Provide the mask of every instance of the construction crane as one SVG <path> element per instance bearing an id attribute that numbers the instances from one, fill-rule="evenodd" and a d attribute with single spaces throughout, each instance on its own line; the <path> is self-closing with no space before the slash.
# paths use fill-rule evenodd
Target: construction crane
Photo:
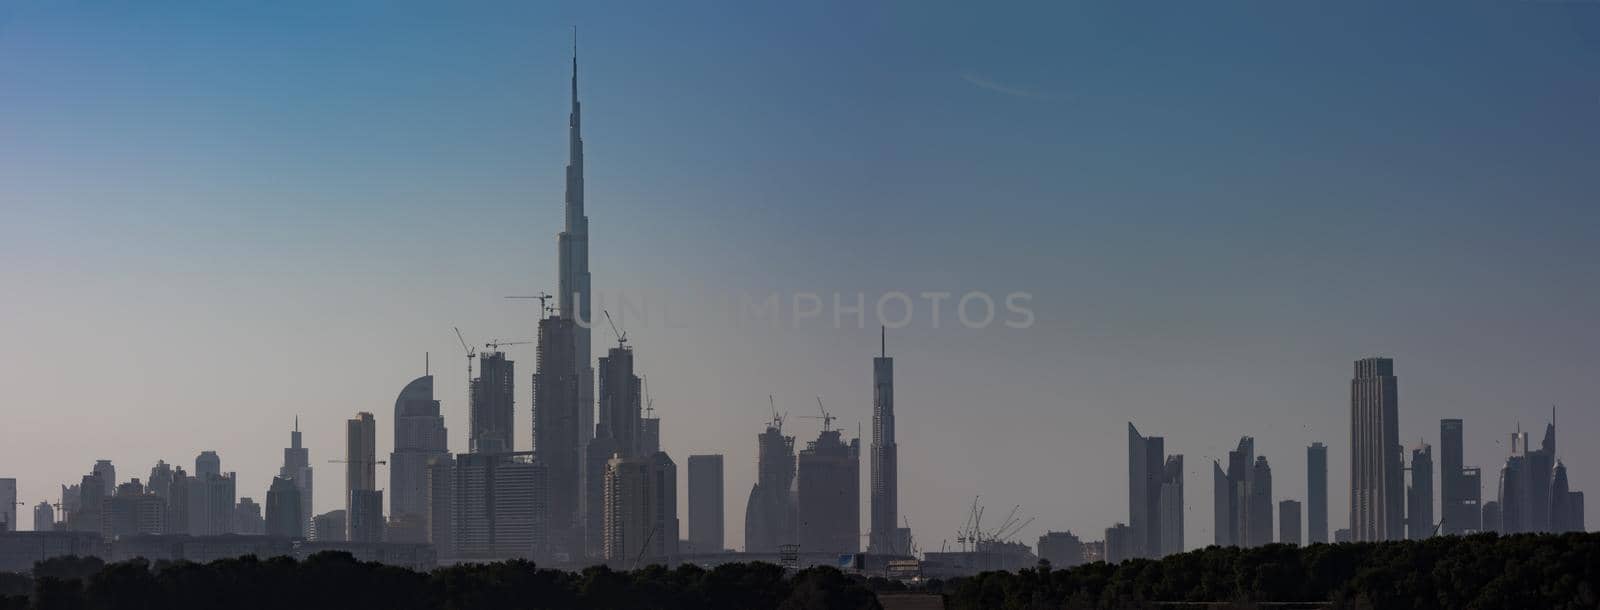
<path id="1" fill-rule="evenodd" d="M 370 463 L 366 460 L 345 460 L 329 459 L 328 463 L 341 463 L 348 464 L 352 463 L 359 464 L 363 464 Z M 376 465 L 388 465 L 387 460 L 375 460 L 370 462 Z"/>
<path id="2" fill-rule="evenodd" d="M 473 358 L 477 355 L 475 349 L 470 347 L 463 337 L 457 326 L 453 328 L 466 355 L 466 373 L 467 403 L 469 406 L 473 404 L 472 365 Z"/>
<path id="3" fill-rule="evenodd" d="M 783 423 L 785 416 L 779 414 L 775 406 L 775 400 L 773 396 L 769 394 L 769 403 L 772 413 L 772 418 L 768 426 L 774 428 L 781 432 Z"/>
<path id="4" fill-rule="evenodd" d="M 548 305 L 548 300 L 554 298 L 553 296 L 541 291 L 538 295 L 530 296 L 507 296 L 506 299 L 536 299 L 540 301 L 541 319 L 554 312 L 554 308 Z"/>
<path id="5" fill-rule="evenodd" d="M 641 375 L 641 382 L 643 387 L 645 402 L 645 418 L 651 418 L 653 415 L 653 399 L 649 393 L 648 384 L 648 377 L 644 375 Z"/>
<path id="6" fill-rule="evenodd" d="M 619 332 L 618 328 L 613 319 L 610 315 L 608 310 L 603 310 L 603 311 L 614 334 L 617 338 L 618 344 L 620 348 L 626 348 L 627 336 L 625 331 Z"/>
<path id="7" fill-rule="evenodd" d="M 486 347 L 492 350 L 498 350 L 500 347 L 505 346 L 520 345 L 533 343 L 532 340 L 496 340 L 485 343 L 485 347 Z"/>
<path id="8" fill-rule="evenodd" d="M 806 419 L 819 419 L 823 421 L 823 432 L 831 431 L 831 422 L 837 418 L 828 413 L 823 406 L 822 400 L 819 394 L 817 402 L 821 416 L 799 416 Z"/>

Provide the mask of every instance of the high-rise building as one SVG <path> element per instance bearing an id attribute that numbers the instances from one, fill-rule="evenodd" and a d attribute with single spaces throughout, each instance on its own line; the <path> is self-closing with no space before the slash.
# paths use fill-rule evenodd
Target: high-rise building
<path id="1" fill-rule="evenodd" d="M 1401 449 L 1398 432 L 1398 394 L 1393 359 L 1374 357 L 1356 361 L 1351 385 L 1350 528 L 1356 541 L 1398 540 L 1404 538 L 1404 487 Z"/>
<path id="2" fill-rule="evenodd" d="M 33 513 L 34 520 L 33 529 L 35 531 L 46 532 L 55 531 L 55 512 L 53 506 L 47 501 L 41 501 L 39 504 L 35 505 Z"/>
<path id="3" fill-rule="evenodd" d="M 166 500 L 166 522 L 165 531 L 175 534 L 185 534 L 191 531 L 189 512 L 190 484 L 193 480 L 180 465 L 174 469 Z"/>
<path id="4" fill-rule="evenodd" d="M 857 553 L 860 549 L 860 439 L 855 439 L 847 444 L 843 441 L 841 430 L 829 429 L 825 418 L 825 425 L 818 437 L 799 452 L 797 459 L 797 516 L 798 544 L 808 552 L 820 552 L 834 554 Z"/>
<path id="5" fill-rule="evenodd" d="M 272 536 L 294 538 L 304 538 L 303 530 L 306 520 L 300 516 L 302 508 L 298 487 L 293 480 L 275 476 L 266 495 L 265 518 L 265 535 Z"/>
<path id="6" fill-rule="evenodd" d="M 1266 539 L 1271 540 L 1271 516 L 1270 482 L 1266 488 L 1265 531 L 1259 523 L 1263 518 L 1259 512 L 1261 500 L 1252 495 L 1257 462 L 1254 452 L 1254 440 L 1251 436 L 1241 437 L 1236 449 L 1229 452 L 1227 471 L 1223 471 L 1221 465 L 1213 462 L 1215 543 L 1220 546 L 1250 546 L 1264 543 L 1252 541 L 1251 532 L 1266 531 Z"/>
<path id="7" fill-rule="evenodd" d="M 1323 443 L 1317 442 L 1307 447 L 1307 500 L 1305 509 L 1306 515 L 1306 543 L 1311 544 L 1328 542 L 1327 459 L 1327 448 Z"/>
<path id="8" fill-rule="evenodd" d="M 557 316 L 540 319 L 532 415 L 534 456 L 547 468 L 549 480 L 549 539 L 553 560 L 564 561 L 583 557 L 585 552 L 582 525 L 584 455 L 582 450 L 587 440 L 580 411 L 580 387 L 582 380 L 576 358 L 577 325 L 570 319 Z"/>
<path id="9" fill-rule="evenodd" d="M 1511 452 L 1500 472 L 1498 500 L 1498 531 L 1504 533 L 1555 532 L 1575 530 L 1573 519 L 1581 526 L 1581 494 L 1569 490 L 1566 469 L 1556 459 L 1555 413 L 1552 408 L 1551 422 L 1547 425 L 1539 450 L 1532 449 L 1529 434 L 1518 429 L 1511 437 Z M 1489 529 L 1489 511 L 1484 510 L 1484 529 Z"/>
<path id="10" fill-rule="evenodd" d="M 796 472 L 796 459 L 793 437 L 782 434 L 782 418 L 774 413 L 774 418 L 758 437 L 758 476 L 748 498 L 745 521 L 745 553 L 776 553 L 780 546 L 797 543 L 795 499 L 792 489 Z"/>
<path id="11" fill-rule="evenodd" d="M 504 353 L 499 351 L 481 352 L 478 357 L 480 367 L 479 376 L 471 382 L 471 403 L 469 409 L 469 451 L 477 453 L 506 453 L 514 450 L 514 403 L 515 385 L 514 362 L 507 359 Z"/>
<path id="12" fill-rule="evenodd" d="M 220 465 L 220 458 L 216 451 L 203 451 L 195 458 L 195 477 L 202 479 L 212 476 L 222 476 L 222 471 Z"/>
<path id="13" fill-rule="evenodd" d="M 719 552 L 724 549 L 724 463 L 722 454 L 708 455 L 692 455 L 687 458 L 688 496 L 688 539 L 696 552 L 705 553 Z"/>
<path id="14" fill-rule="evenodd" d="M 384 523 L 382 509 L 382 493 L 376 489 L 376 425 L 374 415 L 369 412 L 359 412 L 356 417 L 347 421 L 346 486 L 346 540 L 354 542 L 377 542 L 383 539 Z"/>
<path id="15" fill-rule="evenodd" d="M 425 537 L 421 523 L 426 512 L 426 467 L 429 462 L 447 453 L 447 430 L 440 412 L 440 402 L 434 398 L 434 378 L 430 373 L 413 380 L 402 389 L 394 404 L 394 445 L 389 462 L 390 482 L 388 493 L 390 501 L 390 518 L 398 524 L 417 523 L 417 538 Z"/>
<path id="16" fill-rule="evenodd" d="M 146 491 L 164 500 L 169 497 L 174 475 L 173 467 L 159 459 L 157 464 L 151 468 L 151 472 L 146 484 Z"/>
<path id="17" fill-rule="evenodd" d="M 1256 456 L 1248 486 L 1248 502 L 1246 528 L 1246 546 L 1260 546 L 1272 543 L 1274 538 L 1272 480 L 1271 469 L 1265 456 Z"/>
<path id="18" fill-rule="evenodd" d="M 1298 545 L 1303 544 L 1301 528 L 1301 503 L 1294 500 L 1284 500 L 1279 503 L 1279 518 L 1280 528 L 1278 541 L 1281 543 Z"/>
<path id="19" fill-rule="evenodd" d="M 92 471 L 95 475 L 99 476 L 104 486 L 103 491 L 106 496 L 112 495 L 118 482 L 114 465 L 110 460 L 97 460 Z"/>
<path id="20" fill-rule="evenodd" d="M 1463 419 L 1442 419 L 1440 423 L 1440 468 L 1439 485 L 1441 510 L 1439 528 L 1442 533 L 1460 535 L 1478 532 L 1481 528 L 1481 471 L 1477 468 L 1464 467 Z"/>
<path id="21" fill-rule="evenodd" d="M 454 477 L 456 458 L 447 453 L 430 461 L 426 468 L 426 500 L 427 512 L 424 519 L 426 530 L 426 541 L 434 546 L 437 557 L 453 559 L 457 556 L 453 537 L 454 509 Z"/>
<path id="22" fill-rule="evenodd" d="M 1214 544 L 1218 546 L 1236 546 L 1237 543 L 1233 535 L 1233 525 L 1232 515 L 1234 508 L 1232 500 L 1232 487 L 1229 479 L 1219 462 L 1213 459 L 1213 522 Z"/>
<path id="23" fill-rule="evenodd" d="M 235 510 L 235 533 L 243 535 L 265 535 L 265 523 L 261 505 L 248 496 L 239 500 Z"/>
<path id="24" fill-rule="evenodd" d="M 1143 437 L 1130 421 L 1127 426 L 1129 477 L 1128 481 L 1129 501 L 1129 528 L 1135 540 L 1133 551 L 1134 556 L 1154 558 L 1173 552 L 1182 552 L 1182 456 L 1165 456 L 1163 437 Z"/>
<path id="25" fill-rule="evenodd" d="M 186 481 L 186 511 L 189 534 L 199 536 L 214 536 L 236 533 L 236 474 L 231 472 L 223 474 L 215 473 L 208 467 L 204 476 L 193 477 Z"/>
<path id="26" fill-rule="evenodd" d="M 1409 539 L 1421 539 L 1431 536 L 1434 530 L 1433 515 L 1433 506 L 1434 500 L 1432 472 L 1433 468 L 1432 447 L 1426 443 L 1422 443 L 1411 452 L 1411 483 L 1407 495 L 1407 531 Z"/>
<path id="27" fill-rule="evenodd" d="M 1111 564 L 1116 564 L 1126 560 L 1134 558 L 1134 554 L 1138 542 L 1131 528 L 1123 523 L 1115 523 L 1112 528 L 1107 528 L 1104 533 L 1104 561 Z"/>
<path id="28" fill-rule="evenodd" d="M 318 515 L 313 518 L 312 539 L 319 542 L 346 542 L 347 524 L 346 512 L 341 509 Z"/>
<path id="29" fill-rule="evenodd" d="M 588 456 L 587 447 L 595 431 L 595 375 L 591 358 L 592 343 L 591 326 L 594 320 L 591 314 L 591 282 L 588 260 L 588 220 L 585 214 L 584 149 L 581 134 L 581 107 L 578 97 L 578 69 L 576 43 L 574 38 L 570 99 L 569 130 L 569 162 L 566 168 L 564 207 L 565 217 L 563 230 L 558 236 L 558 278 L 557 313 L 560 318 L 574 322 L 572 359 L 578 374 L 578 406 L 579 456 Z M 597 472 L 589 472 L 588 465 L 584 463 L 580 479 L 598 481 L 603 478 L 603 466 Z M 593 499 L 585 496 L 579 514 L 589 510 L 587 503 Z"/>
<path id="30" fill-rule="evenodd" d="M 909 553 L 909 532 L 902 532 L 897 504 L 898 496 L 897 444 L 895 430 L 894 391 L 894 360 L 886 354 L 886 328 L 880 328 L 881 355 L 873 359 L 873 435 L 870 449 L 871 459 L 869 552 L 877 554 L 901 555 Z"/>
<path id="31" fill-rule="evenodd" d="M 117 486 L 116 493 L 102 500 L 100 533 L 103 539 L 110 540 L 123 536 L 163 534 L 166 520 L 164 514 L 165 500 L 148 492 L 136 477 L 125 483 Z"/>
<path id="32" fill-rule="evenodd" d="M 291 481 L 297 490 L 300 504 L 299 514 L 302 522 L 298 537 L 310 538 L 313 516 L 313 469 L 310 463 L 309 450 L 303 446 L 302 434 L 298 426 L 298 417 L 296 417 L 291 435 L 291 445 L 283 450 L 283 463 L 278 476 Z"/>
<path id="33" fill-rule="evenodd" d="M 1486 532 L 1502 532 L 1502 516 L 1499 502 L 1493 500 L 1483 503 L 1481 515 L 1481 531 Z"/>
<path id="34" fill-rule="evenodd" d="M 0 478 L 0 531 L 10 532 L 18 530 L 16 507 L 17 483 L 15 478 Z"/>
<path id="35" fill-rule="evenodd" d="M 1054 569 L 1064 569 L 1085 563 L 1085 551 L 1083 542 L 1075 535 L 1069 531 L 1063 532 L 1051 532 L 1041 535 L 1035 548 L 1041 560 L 1048 561 Z"/>
<path id="36" fill-rule="evenodd" d="M 663 452 L 647 457 L 615 457 L 608 463 L 605 477 L 604 512 L 604 558 L 608 562 L 631 568 L 651 564 L 669 564 L 677 554 L 678 526 L 676 512 L 676 469 L 671 459 Z"/>
<path id="37" fill-rule="evenodd" d="M 450 541 L 457 559 L 488 561 L 514 559 L 545 560 L 549 493 L 547 469 L 536 460 L 531 452 L 493 454 L 483 453 L 457 454 L 455 471 L 450 475 L 452 523 Z"/>
<path id="38" fill-rule="evenodd" d="M 642 457 L 640 440 L 642 429 L 641 378 L 634 373 L 633 351 L 619 337 L 618 345 L 608 351 L 608 355 L 599 360 L 599 377 L 598 420 L 594 429 L 594 436 L 586 447 L 585 469 L 584 527 L 586 538 L 586 549 L 591 557 L 604 557 L 606 552 L 604 539 L 607 515 L 605 505 L 605 478 L 611 460 L 618 456 L 625 458 Z"/>

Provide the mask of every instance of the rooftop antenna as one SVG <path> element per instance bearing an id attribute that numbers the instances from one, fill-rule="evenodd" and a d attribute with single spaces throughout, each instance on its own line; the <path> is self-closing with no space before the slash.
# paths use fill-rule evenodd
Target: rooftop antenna
<path id="1" fill-rule="evenodd" d="M 887 357 L 886 346 L 886 325 L 884 326 L 880 326 L 880 339 L 881 345 L 882 357 Z"/>

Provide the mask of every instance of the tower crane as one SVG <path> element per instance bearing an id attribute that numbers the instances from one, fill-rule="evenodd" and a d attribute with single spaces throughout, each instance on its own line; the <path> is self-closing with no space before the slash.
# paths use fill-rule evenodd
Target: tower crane
<path id="1" fill-rule="evenodd" d="M 365 460 L 347 460 L 329 459 L 328 463 L 341 463 L 348 464 L 352 463 L 357 464 L 364 464 L 371 463 L 377 465 L 383 465 L 387 466 L 388 464 L 387 460 L 375 460 L 371 461 Z"/>
<path id="2" fill-rule="evenodd" d="M 528 296 L 507 296 L 506 299 L 536 299 L 540 301 L 540 305 L 541 319 L 554 312 L 554 308 L 548 305 L 547 301 L 555 297 L 542 291 L 538 295 Z"/>
<path id="3" fill-rule="evenodd" d="M 467 404 L 470 408 L 473 403 L 472 366 L 473 359 L 476 355 L 475 349 L 471 348 L 464 339 L 458 327 L 453 328 L 465 353 L 466 361 L 466 372 Z"/>
<path id="4" fill-rule="evenodd" d="M 838 419 L 825 410 L 820 395 L 818 395 L 817 402 L 821 416 L 800 416 L 806 419 L 819 419 L 823 421 L 823 432 L 831 431 L 831 421 Z"/>
<path id="5" fill-rule="evenodd" d="M 485 343 L 485 347 L 494 350 L 498 350 L 500 347 L 505 346 L 520 345 L 534 343 L 530 340 L 517 340 L 513 341 L 503 340 L 496 340 Z"/>
<path id="6" fill-rule="evenodd" d="M 602 310 L 606 317 L 613 331 L 614 335 L 616 335 L 619 347 L 626 348 L 627 336 L 625 331 L 619 332 L 618 328 L 613 319 L 610 315 L 608 310 Z"/>

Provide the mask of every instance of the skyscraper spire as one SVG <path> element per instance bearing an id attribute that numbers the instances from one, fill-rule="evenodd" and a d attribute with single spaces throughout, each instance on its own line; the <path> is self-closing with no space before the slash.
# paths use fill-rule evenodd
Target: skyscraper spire
<path id="1" fill-rule="evenodd" d="M 591 351 L 591 287 L 588 260 L 588 236 L 584 192 L 584 155 L 581 131 L 581 106 L 578 96 L 577 35 L 575 27 L 572 33 L 573 39 L 569 126 L 569 160 L 566 170 L 565 197 L 564 201 L 565 225 L 558 237 L 558 279 L 557 312 L 559 317 L 573 322 L 571 361 L 576 366 L 577 380 L 576 431 L 579 456 L 585 456 L 595 432 L 595 374 Z M 579 479 L 587 486 L 593 478 L 601 476 L 602 472 L 589 472 L 585 460 L 579 460 L 580 468 Z M 586 495 L 580 495 L 579 514 L 589 514 Z M 599 528 L 599 523 L 584 523 L 587 528 Z"/>

